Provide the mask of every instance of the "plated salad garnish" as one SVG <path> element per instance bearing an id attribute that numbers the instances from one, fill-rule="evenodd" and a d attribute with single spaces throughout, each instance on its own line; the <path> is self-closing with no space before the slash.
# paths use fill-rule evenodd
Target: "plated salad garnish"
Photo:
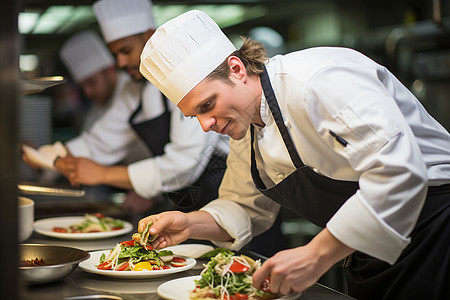
<path id="1" fill-rule="evenodd" d="M 52 228 L 52 231 L 62 233 L 83 233 L 104 232 L 124 229 L 124 225 L 123 221 L 109 217 L 107 217 L 100 213 L 95 213 L 93 214 L 85 214 L 84 219 L 76 224 L 71 225 L 67 227 L 60 227 L 56 226 Z"/>
<path id="2" fill-rule="evenodd" d="M 161 270 L 186 266 L 186 259 L 182 257 L 174 256 L 172 251 L 168 250 L 154 250 L 150 241 L 155 239 L 148 235 L 148 230 L 151 225 L 150 223 L 142 233 L 134 233 L 131 240 L 122 242 L 116 245 L 107 256 L 104 252 L 100 258 L 99 265 L 97 265 L 97 269 L 103 270 L 122 271 L 144 271 Z"/>
<path id="3" fill-rule="evenodd" d="M 237 256 L 234 252 L 228 251 L 219 253 L 210 259 L 201 273 L 201 279 L 195 280 L 196 288 L 190 294 L 190 299 L 195 300 L 213 300 L 217 299 L 226 300 L 239 300 L 243 299 L 256 300 L 276 299 L 278 296 L 269 292 L 269 278 L 264 282 L 262 291 L 252 286 L 252 275 L 261 265 L 260 260 L 254 260 L 248 256 L 242 255 Z"/>

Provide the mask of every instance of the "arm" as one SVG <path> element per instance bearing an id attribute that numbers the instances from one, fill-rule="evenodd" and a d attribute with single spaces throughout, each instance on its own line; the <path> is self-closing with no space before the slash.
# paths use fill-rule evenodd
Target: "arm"
<path id="1" fill-rule="evenodd" d="M 95 185 L 104 184 L 126 189 L 131 189 L 132 187 L 128 174 L 126 166 L 105 166 L 98 164 L 91 160 L 85 158 L 72 157 L 60 158 L 55 161 L 55 168 L 69 179 L 72 185 L 77 186 L 81 184 L 90 185 Z"/>
<path id="2" fill-rule="evenodd" d="M 312 285 L 329 269 L 335 264 L 355 251 L 344 244 L 334 237 L 327 229 L 323 229 L 320 233 L 313 238 L 307 245 L 279 252 L 264 262 L 262 266 L 253 274 L 253 285 L 258 288 L 261 288 L 262 282 L 267 276 L 271 276 L 270 283 L 270 292 L 285 294 L 301 292 Z"/>
<path id="3" fill-rule="evenodd" d="M 168 246 L 176 245 L 190 238 L 209 240 L 215 239 L 223 241 L 231 240 L 231 238 L 224 229 L 220 227 L 209 213 L 202 211 L 197 211 L 188 213 L 184 213 L 177 211 L 168 211 L 155 215 L 149 216 L 139 221 L 139 232 L 143 231 L 149 221 L 153 221 L 153 225 L 150 229 L 150 235 L 160 235 L 153 243 L 153 247 L 157 249 L 161 249 Z"/>

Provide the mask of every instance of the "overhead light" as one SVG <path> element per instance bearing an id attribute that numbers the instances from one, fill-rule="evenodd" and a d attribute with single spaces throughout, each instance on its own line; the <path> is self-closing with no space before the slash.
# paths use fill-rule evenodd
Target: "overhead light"
<path id="1" fill-rule="evenodd" d="M 256 5 L 249 9 L 243 5 L 233 4 L 227 5 L 155 5 L 154 8 L 156 22 L 158 26 L 175 17 L 187 11 L 196 9 L 204 12 L 207 14 L 222 28 L 235 25 L 243 22 L 249 20 L 266 15 L 268 10 L 263 6 Z"/>
<path id="2" fill-rule="evenodd" d="M 86 27 L 92 23 L 96 22 L 95 16 L 91 6 L 82 5 L 84 6 L 78 6 L 72 10 L 72 14 L 57 31 L 57 33 L 63 33 L 70 32 L 75 29 L 81 27 Z"/>
<path id="3" fill-rule="evenodd" d="M 19 32 L 22 34 L 28 34 L 35 26 L 36 22 L 38 19 L 40 14 L 36 12 L 20 12 L 19 15 L 18 24 Z"/>
<path id="4" fill-rule="evenodd" d="M 71 16 L 73 10 L 73 6 L 50 6 L 40 17 L 37 24 L 33 30 L 33 34 L 48 34 L 53 33 L 63 25 Z"/>

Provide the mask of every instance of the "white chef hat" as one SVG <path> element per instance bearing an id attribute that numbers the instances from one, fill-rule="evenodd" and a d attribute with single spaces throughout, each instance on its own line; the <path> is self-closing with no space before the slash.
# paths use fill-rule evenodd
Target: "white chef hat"
<path id="1" fill-rule="evenodd" d="M 115 64 L 114 58 L 105 44 L 95 32 L 91 31 L 84 31 L 73 36 L 64 43 L 59 53 L 61 59 L 75 81 L 79 82 L 98 72 L 99 72 Z"/>
<path id="2" fill-rule="evenodd" d="M 236 48 L 211 18 L 201 11 L 195 10 L 183 14 L 161 25 L 147 42 L 141 55 L 140 72 L 175 104 L 179 103 L 183 97 L 224 61 Z"/>
<path id="3" fill-rule="evenodd" d="M 137 34 L 143 33 L 150 29 L 156 29 L 153 15 L 152 4 L 149 0 L 99 0 L 93 4 L 93 9 L 105 40 L 109 43 L 119 39 Z"/>

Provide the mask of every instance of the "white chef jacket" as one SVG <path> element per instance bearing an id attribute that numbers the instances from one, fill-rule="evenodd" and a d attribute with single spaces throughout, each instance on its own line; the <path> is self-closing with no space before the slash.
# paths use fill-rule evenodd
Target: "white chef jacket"
<path id="1" fill-rule="evenodd" d="M 84 118 L 82 128 L 82 132 L 90 130 L 92 126 L 111 106 L 113 102 L 113 99 L 115 99 L 123 88 L 128 80 L 131 80 L 127 74 L 121 71 L 117 71 L 117 82 L 115 88 L 111 97 L 107 103 L 100 104 L 96 102 L 92 102 L 92 104 L 86 114 Z"/>
<path id="2" fill-rule="evenodd" d="M 450 134 L 430 116 L 415 97 L 386 69 L 359 53 L 350 49 L 321 47 L 310 49 L 272 58 L 266 67 L 286 125 L 302 161 L 318 173 L 336 180 L 359 181 L 359 190 L 351 197 L 345 203 L 327 223 L 328 230 L 339 240 L 350 247 L 393 264 L 410 241 L 409 237 L 423 205 L 428 186 L 450 183 Z M 229 243 L 215 243 L 238 250 L 254 236 L 269 228 L 275 219 L 280 206 L 257 191 L 252 180 L 250 170 L 250 135 L 248 131 L 244 139 L 230 142 L 230 153 L 227 164 L 227 169 L 219 191 L 219 198 L 204 207 L 235 240 Z M 268 188 L 278 183 L 295 170 L 263 93 L 261 103 L 261 117 L 266 126 L 255 130 L 257 164 L 262 178 Z M 330 134 L 329 129 L 348 142 L 345 147 Z"/>
<path id="3" fill-rule="evenodd" d="M 146 158 L 128 165 L 127 170 L 132 186 L 136 193 L 145 198 L 150 198 L 161 192 L 175 191 L 196 181 L 205 169 L 213 153 L 220 154 L 228 154 L 228 139 L 221 137 L 215 133 L 205 134 L 196 119 L 187 118 L 170 102 L 168 107 L 171 111 L 170 142 L 165 146 L 163 155 Z M 142 109 L 135 118 L 134 122 L 143 122 L 159 116 L 164 112 L 161 92 L 149 82 L 139 82 L 129 81 L 106 114 L 95 123 L 91 130 L 72 140 L 65 145 L 74 156 L 88 158 L 105 165 L 111 165 L 122 161 L 140 139 L 129 123 L 129 118 L 139 104 L 142 84 L 144 84 Z"/>

